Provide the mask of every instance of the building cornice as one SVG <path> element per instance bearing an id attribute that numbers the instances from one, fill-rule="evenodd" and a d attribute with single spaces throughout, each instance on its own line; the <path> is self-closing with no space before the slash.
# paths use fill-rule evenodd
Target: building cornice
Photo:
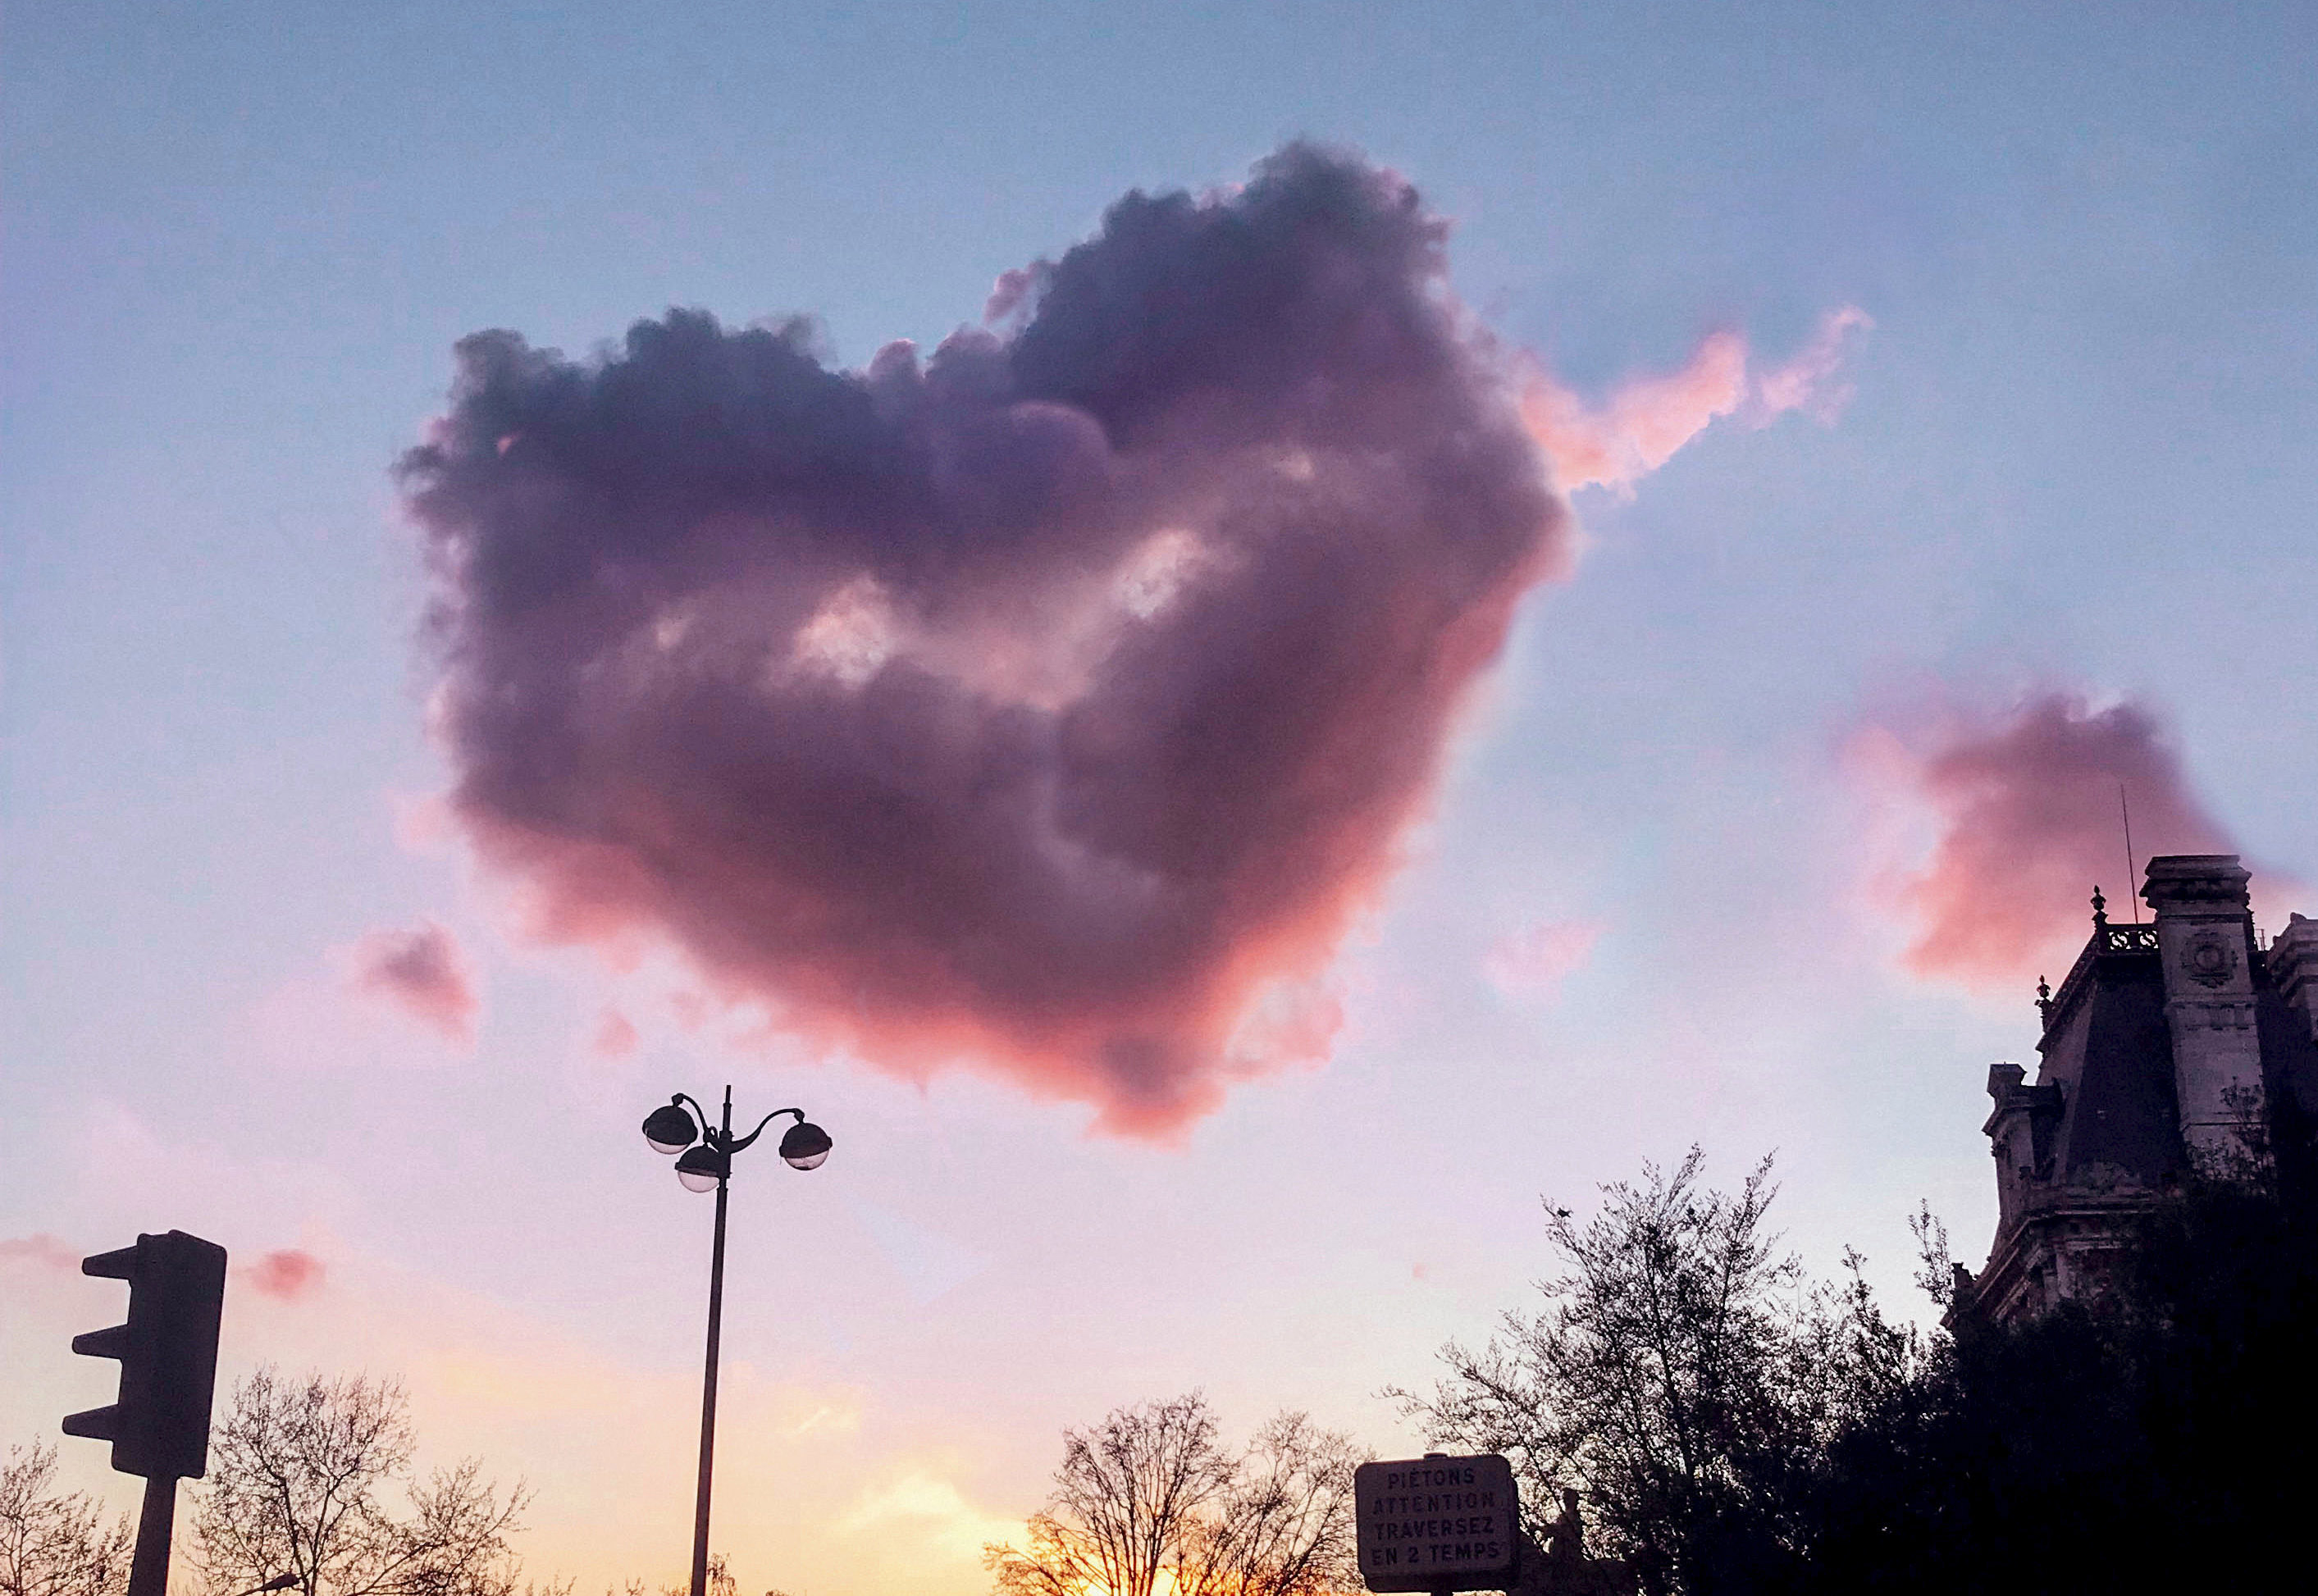
<path id="1" fill-rule="evenodd" d="M 2000 1233 L 1986 1266 L 1970 1285 L 1972 1308 L 2007 1317 L 2013 1310 L 2033 1266 L 2063 1250 L 2078 1252 L 2119 1251 L 2127 1245 L 2130 1233 L 2148 1211 L 2155 1194 L 2135 1186 L 2111 1193 L 2071 1189 L 2044 1195 Z"/>

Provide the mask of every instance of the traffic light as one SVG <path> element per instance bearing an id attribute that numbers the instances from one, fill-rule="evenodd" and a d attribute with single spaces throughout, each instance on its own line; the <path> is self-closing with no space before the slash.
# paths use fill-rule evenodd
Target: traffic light
<path id="1" fill-rule="evenodd" d="M 199 1477 L 204 1474 L 227 1259 L 225 1249 L 181 1231 L 139 1235 L 135 1246 L 84 1259 L 84 1274 L 128 1281 L 131 1292 L 127 1320 L 122 1324 L 74 1337 L 74 1353 L 118 1358 L 121 1367 L 116 1403 L 67 1416 L 61 1425 L 66 1435 L 112 1441 L 113 1469 L 151 1480 Z"/>

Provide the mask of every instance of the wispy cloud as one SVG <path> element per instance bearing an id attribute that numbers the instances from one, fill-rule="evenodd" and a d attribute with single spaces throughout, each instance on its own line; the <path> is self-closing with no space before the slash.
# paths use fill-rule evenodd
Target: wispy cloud
<path id="1" fill-rule="evenodd" d="M 1587 963 L 1604 928 L 1601 921 L 1573 919 L 1535 923 L 1505 934 L 1492 944 L 1484 960 L 1484 973 L 1503 996 L 1525 1000 L 1550 999 L 1557 994 L 1562 982 Z"/>
<path id="2" fill-rule="evenodd" d="M 640 1039 L 636 1026 L 620 1010 L 607 1009 L 600 1015 L 590 1041 L 591 1051 L 599 1058 L 610 1060 L 629 1057 L 637 1050 Z"/>
<path id="3" fill-rule="evenodd" d="M 983 1546 L 1020 1538 L 1024 1528 L 1020 1520 L 1000 1517 L 973 1505 L 956 1484 L 921 1468 L 911 1467 L 866 1490 L 835 1526 L 841 1534 L 884 1539 L 898 1536 L 957 1560 L 978 1559 Z"/>
<path id="4" fill-rule="evenodd" d="M 930 1303 L 984 1271 L 989 1260 L 976 1251 L 863 1197 L 849 1197 L 848 1206 L 921 1305 Z"/>
<path id="5" fill-rule="evenodd" d="M 1756 425 L 1764 425 L 1787 412 L 1799 411 L 1830 425 L 1855 394 L 1855 385 L 1842 375 L 1843 363 L 1855 338 L 1874 327 L 1873 319 L 1856 306 L 1846 305 L 1823 314 L 1810 341 L 1791 359 L 1759 374 L 1755 381 Z"/>
<path id="6" fill-rule="evenodd" d="M 38 1268 L 77 1274 L 82 1256 L 56 1237 L 46 1233 L 36 1233 L 28 1237 L 0 1239 L 0 1263 L 21 1262 Z"/>
<path id="7" fill-rule="evenodd" d="M 1796 410 L 1830 423 L 1853 391 L 1839 373 L 1852 341 L 1874 325 L 1864 310 L 1847 304 L 1823 315 L 1810 341 L 1786 362 L 1750 373 L 1748 344 L 1741 334 L 1726 330 L 1708 335 L 1679 371 L 1631 377 L 1598 405 L 1591 404 L 1541 368 L 1533 369 L 1522 398 L 1523 415 L 1546 459 L 1555 484 L 1565 493 L 1595 487 L 1630 496 L 1635 483 L 1662 466 L 1718 418 L 1732 416 L 1758 427 Z"/>

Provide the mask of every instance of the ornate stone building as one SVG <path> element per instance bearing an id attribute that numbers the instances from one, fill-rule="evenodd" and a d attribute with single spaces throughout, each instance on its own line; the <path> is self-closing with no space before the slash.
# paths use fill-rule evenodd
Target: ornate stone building
<path id="1" fill-rule="evenodd" d="M 2152 923 L 2109 924 L 2097 889 L 2090 939 L 2056 992 L 2039 986 L 2044 1021 L 2035 1081 L 2016 1063 L 1992 1065 L 1987 1087 L 1994 1106 L 1984 1125 L 1996 1162 L 2000 1217 L 1988 1265 L 1975 1280 L 1958 1268 L 1959 1303 L 2008 1320 L 2100 1288 L 2141 1212 L 2197 1169 L 2224 1175 L 2305 1157 L 2318 1117 L 2318 922 L 2297 916 L 2266 946 L 2252 925 L 2245 871 L 2233 854 L 2152 857 L 2141 894 L 2154 913 Z"/>

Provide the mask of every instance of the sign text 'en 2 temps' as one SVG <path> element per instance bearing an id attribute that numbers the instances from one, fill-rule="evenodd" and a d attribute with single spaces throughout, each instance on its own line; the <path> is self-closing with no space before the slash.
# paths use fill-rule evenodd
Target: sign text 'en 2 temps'
<path id="1" fill-rule="evenodd" d="M 1502 1456 L 1482 1455 L 1370 1463 L 1356 1471 L 1358 1552 L 1363 1582 L 1371 1592 L 1392 1592 L 1505 1589 L 1514 1579 L 1518 1544 L 1518 1504 L 1511 1466 Z"/>

